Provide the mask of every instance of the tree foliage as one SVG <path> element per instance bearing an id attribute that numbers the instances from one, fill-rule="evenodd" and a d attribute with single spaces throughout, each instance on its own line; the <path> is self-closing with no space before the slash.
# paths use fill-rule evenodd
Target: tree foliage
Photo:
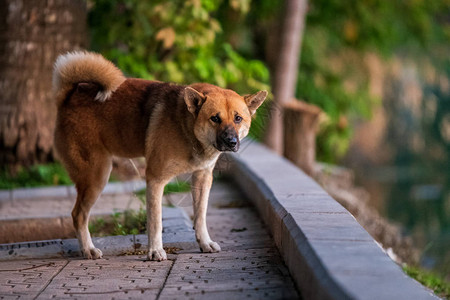
<path id="1" fill-rule="evenodd" d="M 366 53 L 373 53 L 387 59 L 395 55 L 446 57 L 437 55 L 442 46 L 448 44 L 450 33 L 450 25 L 444 21 L 450 14 L 450 1 L 431 1 L 413 0 L 409 1 L 359 0 L 342 1 L 336 0 L 311 0 L 306 29 L 304 37 L 297 94 L 299 98 L 316 104 L 323 108 L 329 117 L 319 138 L 318 144 L 321 158 L 327 161 L 332 161 L 345 153 L 351 134 L 351 127 L 347 126 L 346 119 L 367 118 L 371 116 L 371 109 L 378 101 L 369 92 L 369 79 L 364 61 Z"/>
<path id="2" fill-rule="evenodd" d="M 181 1 L 95 0 L 90 10 L 89 19 L 92 35 L 92 47 L 114 61 L 130 76 L 184 83 L 203 81 L 234 89 L 241 93 L 250 93 L 260 89 L 268 89 L 269 79 L 267 45 L 271 40 L 267 37 L 273 33 L 274 24 L 279 22 L 280 2 L 269 0 L 199 0 Z M 351 120 L 370 117 L 372 107 L 377 101 L 369 92 L 369 80 L 364 63 L 364 55 L 369 52 L 387 58 L 396 54 L 446 51 L 441 46 L 448 42 L 450 32 L 448 21 L 450 1 L 405 0 L 401 1 L 377 0 L 310 0 L 300 63 L 296 97 L 319 106 L 328 114 L 318 139 L 318 159 L 333 162 L 345 153 L 351 136 Z M 259 138 L 262 134 L 265 114 L 262 110 L 252 130 L 252 135 Z"/>
<path id="3" fill-rule="evenodd" d="M 223 35 L 222 24 L 214 17 L 223 1 L 203 0 L 177 1 L 96 0 L 90 12 L 89 20 L 92 31 L 92 47 L 114 61 L 130 76 L 180 83 L 207 82 L 223 87 L 232 87 L 242 93 L 249 93 L 261 89 L 268 89 L 269 72 L 262 62 L 258 60 L 245 58 L 231 47 L 228 42 L 219 37 Z M 241 14 L 246 14 L 250 0 L 245 1 L 230 1 L 227 5 Z"/>

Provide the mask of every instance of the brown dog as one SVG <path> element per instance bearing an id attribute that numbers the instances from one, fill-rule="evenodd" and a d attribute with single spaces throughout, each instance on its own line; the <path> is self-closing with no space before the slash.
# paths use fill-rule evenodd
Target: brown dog
<path id="1" fill-rule="evenodd" d="M 146 161 L 147 205 L 149 246 L 148 259 L 161 261 L 167 259 L 162 242 L 162 230 L 161 201 L 164 187 L 174 176 L 184 173 L 193 173 L 192 186 L 195 234 L 202 252 L 219 252 L 221 247 L 210 238 L 206 224 L 206 212 L 214 165 L 222 151 L 238 151 L 240 139 L 246 136 L 250 127 L 251 117 L 266 98 L 267 92 L 262 90 L 256 94 L 242 97 L 233 91 L 202 83 L 186 86 L 124 77 L 121 71 L 100 55 L 87 52 L 72 52 L 59 57 L 55 64 L 53 79 L 58 111 L 55 135 L 55 147 L 77 189 L 77 199 L 72 213 L 73 221 L 82 254 L 87 258 L 101 258 L 102 252 L 93 245 L 88 228 L 88 221 L 90 210 L 106 184 L 111 170 L 113 155 L 131 158 L 145 155 Z"/>

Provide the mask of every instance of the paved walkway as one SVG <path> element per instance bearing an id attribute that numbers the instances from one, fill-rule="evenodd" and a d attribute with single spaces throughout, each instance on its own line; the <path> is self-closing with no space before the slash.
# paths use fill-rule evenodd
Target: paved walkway
<path id="1" fill-rule="evenodd" d="M 6 243 L 27 241 L 46 240 L 61 238 L 75 238 L 72 222 L 71 212 L 75 202 L 76 196 L 76 190 L 72 187 L 64 187 L 53 187 L 34 189 L 23 188 L 7 192 L 0 190 L 0 244 Z M 138 209 L 144 204 L 134 195 L 132 191 L 142 189 L 146 184 L 138 180 L 122 183 L 111 183 L 107 185 L 104 191 L 94 206 L 91 211 L 91 218 L 110 216 L 115 212 L 122 212 L 128 209 Z"/>
<path id="2" fill-rule="evenodd" d="M 211 237 L 221 245 L 222 253 L 204 254 L 199 251 L 183 250 L 177 253 L 168 255 L 169 260 L 164 262 L 153 262 L 145 261 L 145 256 L 108 256 L 101 260 L 63 259 L 35 259 L 0 262 L 0 299 L 179 299 L 296 299 L 298 296 L 288 272 L 267 230 L 255 210 L 235 187 L 225 182 L 215 182 L 211 194 L 208 221 Z M 171 202 L 186 208 L 187 213 L 192 214 L 190 196 L 186 195 L 172 196 Z"/>

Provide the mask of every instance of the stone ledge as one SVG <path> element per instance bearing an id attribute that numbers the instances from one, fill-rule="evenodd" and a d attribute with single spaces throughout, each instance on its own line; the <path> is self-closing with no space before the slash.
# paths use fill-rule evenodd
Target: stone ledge
<path id="1" fill-rule="evenodd" d="M 72 198 L 76 197 L 76 191 L 74 186 L 56 186 L 54 187 L 23 188 L 14 189 L 10 190 L 0 190 L 0 202 L 15 201 L 19 201 L 23 199 L 40 198 L 54 198 L 58 197 L 67 198 Z M 134 181 L 116 182 L 108 183 L 105 187 L 102 193 L 104 195 L 119 194 L 130 193 L 142 189 L 146 187 L 145 181 L 141 180 L 132 180 Z"/>
<path id="2" fill-rule="evenodd" d="M 433 293 L 403 273 L 400 267 L 391 260 L 371 237 L 348 212 L 330 196 L 313 180 L 287 160 L 270 151 L 265 147 L 253 141 L 248 141 L 242 145 L 241 152 L 237 154 L 227 154 L 225 161 L 229 162 L 229 170 L 236 182 L 255 205 L 272 234 L 275 242 L 299 289 L 305 299 L 438 299 Z"/>

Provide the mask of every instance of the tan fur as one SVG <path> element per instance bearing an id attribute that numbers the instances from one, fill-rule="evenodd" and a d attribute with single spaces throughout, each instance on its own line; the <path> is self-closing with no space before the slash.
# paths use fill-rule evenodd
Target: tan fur
<path id="1" fill-rule="evenodd" d="M 220 252 L 220 246 L 211 240 L 206 227 L 206 210 L 214 165 L 222 151 L 237 151 L 240 140 L 247 135 L 251 122 L 251 116 L 264 100 L 268 92 L 262 92 L 244 98 L 233 91 L 202 83 L 185 86 L 131 78 L 125 79 L 117 68 L 98 54 L 77 53 L 59 57 L 55 65 L 55 83 L 58 112 L 55 133 L 55 148 L 76 186 L 77 200 L 72 213 L 74 225 L 83 255 L 88 258 L 100 258 L 103 254 L 92 243 L 88 228 L 89 211 L 99 196 L 110 175 L 112 156 L 131 157 L 146 156 L 147 203 L 149 244 L 149 260 L 163 260 L 167 258 L 162 246 L 161 202 L 164 186 L 174 176 L 189 172 L 193 173 L 192 190 L 194 205 L 194 224 L 200 248 L 205 252 Z M 97 101 L 99 94 L 106 97 L 107 101 Z"/>
<path id="2" fill-rule="evenodd" d="M 57 104 L 60 105 L 68 91 L 72 89 L 74 84 L 81 82 L 94 82 L 100 85 L 102 89 L 98 93 L 95 98 L 97 100 L 104 101 L 126 80 L 122 72 L 112 63 L 104 58 L 99 54 L 79 51 L 75 51 L 59 56 L 54 65 L 53 80 L 53 89 L 58 92 L 57 97 Z"/>

